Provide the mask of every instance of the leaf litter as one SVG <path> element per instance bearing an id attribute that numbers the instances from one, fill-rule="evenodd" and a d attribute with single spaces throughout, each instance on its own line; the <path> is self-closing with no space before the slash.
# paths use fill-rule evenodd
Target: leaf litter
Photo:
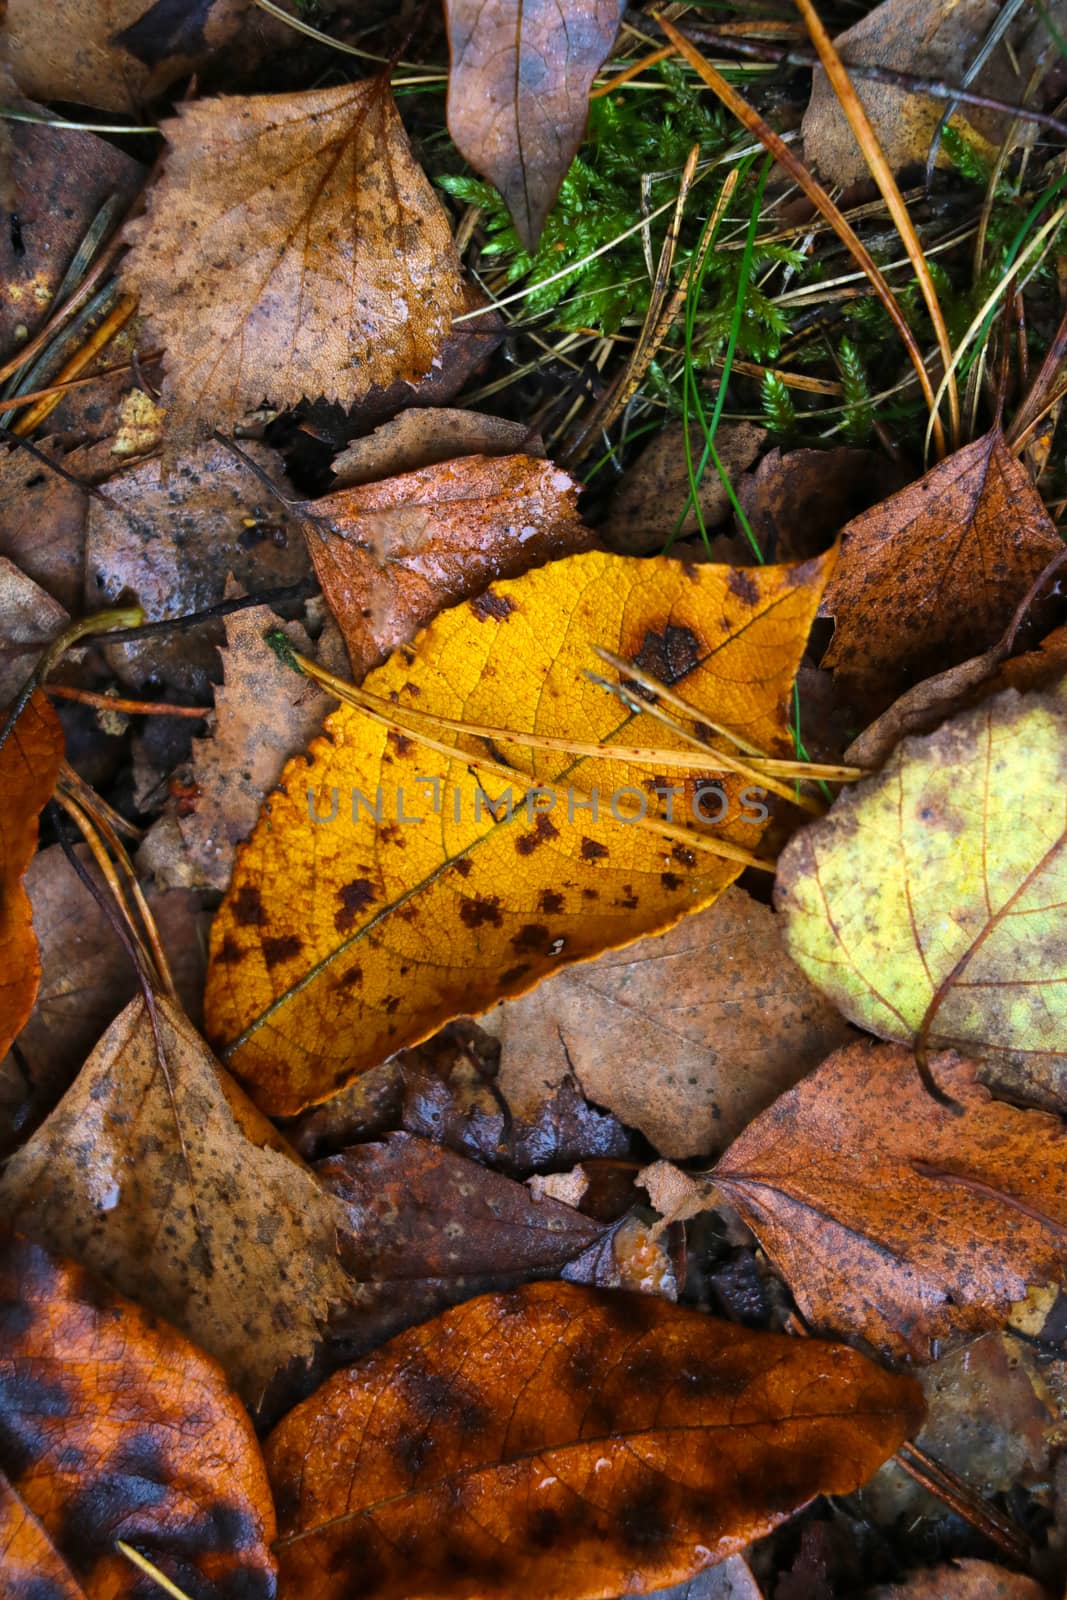
<path id="1" fill-rule="evenodd" d="M 7 1594 L 275 1593 L 614 1596 L 671 1585 L 672 1600 L 866 1593 L 1057 1593 L 1064 1577 L 1061 921 L 1063 651 L 1057 389 L 1067 337 L 1055 306 L 1058 139 L 1050 66 L 1061 7 L 981 40 L 984 12 L 885 1 L 841 43 L 970 86 L 930 141 L 953 90 L 856 76 L 873 123 L 835 121 L 816 71 L 805 153 L 829 181 L 876 171 L 914 266 L 923 251 L 926 326 L 877 202 L 846 195 L 847 223 L 770 125 L 796 125 L 809 80 L 744 65 L 777 45 L 743 16 L 707 41 L 743 57 L 730 86 L 700 53 L 703 24 L 575 1 L 566 14 L 453 0 L 410 39 L 372 7 L 10 0 L 0 58 L 10 170 L 0 264 L 4 423 L 31 446 L 5 449 L 0 507 L 4 979 L 2 1218 L 6 1361 L 0 1424 L 0 1585 Z M 814 222 L 751 157 L 753 136 L 784 163 L 820 213 Z M 106 601 L 127 606 L 120 638 L 69 642 Z M 894 201 L 889 174 L 934 155 L 930 193 Z M 949 399 L 925 476 L 918 448 L 938 384 Z M 197 1031 L 204 1023 L 258 1110 Z"/>

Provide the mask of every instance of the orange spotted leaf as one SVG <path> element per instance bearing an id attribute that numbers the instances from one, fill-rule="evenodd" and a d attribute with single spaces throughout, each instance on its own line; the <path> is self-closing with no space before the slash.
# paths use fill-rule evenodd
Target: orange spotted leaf
<path id="1" fill-rule="evenodd" d="M 770 1530 L 820 1493 L 841 1494 L 857 1489 L 922 1422 L 923 1400 L 914 1380 L 886 1373 L 849 1348 L 748 1330 L 650 1296 L 603 1292 L 553 1282 L 480 1298 L 396 1338 L 362 1363 L 336 1375 L 277 1426 L 265 1449 L 279 1513 L 278 1557 L 283 1591 L 311 1600 L 345 1600 L 356 1591 L 367 1600 L 499 1600 L 526 1593 L 542 1600 L 598 1600 L 680 1582 Z"/>
<path id="2" fill-rule="evenodd" d="M 51 705 L 42 692 L 36 691 L 21 711 L 0 748 L 0 1059 L 29 1017 L 40 981 L 40 958 L 32 923 L 32 909 L 21 881 L 37 847 L 38 816 L 52 794 L 64 752 L 62 729 Z"/>
<path id="3" fill-rule="evenodd" d="M 491 739 L 433 728 L 443 751 L 346 705 L 327 720 L 325 735 L 291 763 L 239 861 L 213 929 L 206 998 L 207 1028 L 227 1063 L 269 1114 L 294 1113 L 459 1014 L 477 1014 L 505 995 L 523 993 L 553 970 L 662 929 L 713 899 L 737 876 L 760 836 L 767 809 L 753 803 L 749 778 L 715 771 L 715 759 L 588 676 L 604 669 L 595 647 L 606 647 L 673 685 L 697 711 L 774 757 L 789 755 L 788 705 L 792 682 L 834 553 L 804 565 L 744 570 L 588 552 L 499 584 L 446 612 L 366 680 L 365 689 L 410 730 L 424 711 L 507 732 Z M 522 734 L 638 749 L 639 759 L 583 755 L 522 744 Z M 681 840 L 630 820 L 644 806 L 650 819 L 671 809 Z M 740 853 L 728 858 L 699 848 L 704 841 Z M 680 765 L 663 767 L 654 753 L 671 751 Z"/>
<path id="4" fill-rule="evenodd" d="M 11 1600 L 46 1594 L 60 1600 L 121 1600 L 145 1593 L 143 1577 L 114 1546 L 120 1539 L 152 1561 L 179 1590 L 231 1600 L 269 1600 L 275 1591 L 274 1513 L 262 1459 L 250 1421 L 215 1362 L 171 1328 L 70 1264 L 14 1234 L 0 1241 L 0 1286 L 4 1352 L 0 1428 L 0 1591 Z M 42 1587 L 21 1583 L 27 1569 Z"/>

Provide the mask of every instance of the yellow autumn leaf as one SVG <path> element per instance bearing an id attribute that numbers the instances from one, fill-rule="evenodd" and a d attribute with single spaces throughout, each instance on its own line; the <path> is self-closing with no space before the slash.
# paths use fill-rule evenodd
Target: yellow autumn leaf
<path id="1" fill-rule="evenodd" d="M 827 817 L 796 835 L 781 857 L 775 893 L 790 955 L 851 1021 L 888 1040 L 923 1043 L 929 1052 L 951 1048 L 993 1064 L 997 1079 L 1032 1098 L 1062 1105 L 1067 1061 L 1067 679 L 1052 696 L 1005 693 L 951 720 L 931 735 L 903 740 L 881 773 L 841 795 Z"/>
<path id="2" fill-rule="evenodd" d="M 557 561 L 442 613 L 416 640 L 368 677 L 363 689 L 405 727 L 389 729 L 362 709 L 342 705 L 304 755 L 289 763 L 238 863 L 213 928 L 206 1001 L 207 1031 L 260 1105 L 272 1114 L 292 1114 L 458 1014 L 478 1014 L 503 996 L 522 994 L 550 972 L 664 928 L 712 900 L 735 879 L 758 842 L 766 809 L 749 776 L 716 771 L 715 757 L 662 724 L 632 693 L 625 702 L 589 676 L 605 669 L 595 650 L 603 647 L 674 688 L 697 713 L 773 759 L 792 754 L 787 719 L 791 686 L 834 555 L 797 565 L 744 570 L 588 553 Z M 511 733 L 683 755 L 622 760 L 428 728 L 420 712 Z M 413 736 L 417 724 L 439 742 L 438 750 Z"/>

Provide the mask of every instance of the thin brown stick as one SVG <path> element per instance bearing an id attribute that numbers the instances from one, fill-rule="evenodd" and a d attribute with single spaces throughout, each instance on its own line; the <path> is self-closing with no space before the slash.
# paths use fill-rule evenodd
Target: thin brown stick
<path id="1" fill-rule="evenodd" d="M 68 393 L 99 381 L 110 376 L 129 371 L 137 378 L 137 367 L 143 368 L 159 360 L 164 352 L 154 349 L 138 359 L 104 366 L 88 376 L 55 383 L 39 389 L 3 398 L 3 411 L 17 410 L 53 395 L 62 397 Z"/>
<path id="2" fill-rule="evenodd" d="M 915 1481 L 982 1533 L 1013 1559 L 1028 1564 L 1030 1557 L 1030 1545 L 1021 1529 L 1013 1522 L 979 1496 L 972 1487 L 946 1467 L 929 1456 L 912 1443 L 905 1443 L 894 1457 L 896 1464 Z"/>
<path id="3" fill-rule="evenodd" d="M 1007 434 L 1007 441 L 1012 448 L 1018 448 L 1019 440 L 1030 432 L 1049 407 L 1047 403 L 1049 396 L 1056 394 L 1061 369 L 1067 357 L 1067 312 L 1065 312 L 1038 371 L 1020 405 Z"/>
<path id="4" fill-rule="evenodd" d="M 934 413 L 934 391 L 917 341 L 889 284 L 868 251 L 831 198 L 786 143 L 706 59 L 693 44 L 664 18 L 659 18 L 661 26 L 677 50 L 729 110 L 765 147 L 785 169 L 840 237 L 868 278 L 898 331 L 913 365 L 929 410 Z M 933 423 L 936 447 L 942 456 L 946 452 L 945 440 L 939 417 L 933 414 Z"/>
<path id="5" fill-rule="evenodd" d="M 930 316 L 945 372 L 952 372 L 952 346 L 928 262 L 895 178 L 870 119 L 841 59 L 811 0 L 796 0 L 824 69 L 894 222 L 914 271 Z M 947 395 L 953 448 L 958 448 L 960 440 L 960 414 L 958 390 L 953 374 L 948 385 Z"/>
<path id="6" fill-rule="evenodd" d="M 168 715 L 193 719 L 201 719 L 210 714 L 213 708 L 180 706 L 162 703 L 119 698 L 67 685 L 49 684 L 45 691 L 51 696 L 88 705 L 99 709 L 133 715 Z"/>

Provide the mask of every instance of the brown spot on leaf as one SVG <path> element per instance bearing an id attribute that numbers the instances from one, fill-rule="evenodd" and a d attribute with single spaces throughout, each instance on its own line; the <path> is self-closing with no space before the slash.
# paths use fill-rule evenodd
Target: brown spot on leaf
<path id="1" fill-rule="evenodd" d="M 486 924 L 499 927 L 502 922 L 500 907 L 501 902 L 499 896 L 480 896 L 470 897 L 462 896 L 460 900 L 459 916 L 462 922 L 468 927 L 473 929 Z"/>
<path id="2" fill-rule="evenodd" d="M 233 914 L 236 921 L 243 926 L 261 926 L 264 920 L 262 898 L 259 890 L 251 885 L 243 885 L 235 897 L 233 904 Z"/>
<path id="3" fill-rule="evenodd" d="M 273 967 L 299 954 L 302 948 L 302 941 L 296 935 L 283 935 L 276 937 L 267 937 L 262 940 L 262 949 L 267 967 Z"/>
<path id="4" fill-rule="evenodd" d="M 581 844 L 581 855 L 584 860 L 591 861 L 607 857 L 609 853 L 608 848 L 601 843 L 587 837 L 583 836 Z"/>
<path id="5" fill-rule="evenodd" d="M 677 683 L 693 670 L 700 660 L 700 641 L 689 627 L 667 624 L 662 634 L 647 630 L 641 648 L 631 658 L 633 664 L 666 685 Z"/>
<path id="6" fill-rule="evenodd" d="M 553 936 L 547 926 L 540 924 L 528 924 L 523 926 L 510 942 L 516 950 L 545 954 L 553 942 Z"/>
<path id="7" fill-rule="evenodd" d="M 754 606 L 759 598 L 759 588 L 751 574 L 740 568 L 731 568 L 727 580 L 727 585 L 730 591 L 748 605 Z"/>
<path id="8" fill-rule="evenodd" d="M 376 899 L 374 885 L 366 877 L 353 880 L 341 888 L 338 894 L 340 908 L 335 915 L 335 926 L 339 932 L 347 932 L 352 929 L 360 913 Z"/>
<path id="9" fill-rule="evenodd" d="M 538 813 L 532 832 L 521 835 L 516 841 L 516 850 L 520 855 L 527 856 L 548 840 L 559 836 L 559 832 L 546 813 Z"/>
<path id="10" fill-rule="evenodd" d="M 539 898 L 539 909 L 548 914 L 552 915 L 560 913 L 564 906 L 564 898 L 562 894 L 552 890 L 545 889 L 541 891 Z"/>
<path id="11" fill-rule="evenodd" d="M 470 607 L 475 616 L 483 622 L 491 618 L 501 621 L 505 620 L 516 608 L 514 604 L 508 597 L 497 594 L 491 589 L 487 589 L 483 594 L 470 601 Z"/>

